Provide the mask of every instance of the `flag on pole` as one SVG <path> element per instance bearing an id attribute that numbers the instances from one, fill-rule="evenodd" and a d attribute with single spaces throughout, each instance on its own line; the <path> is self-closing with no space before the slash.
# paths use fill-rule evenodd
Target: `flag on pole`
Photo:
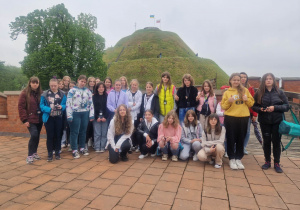
<path id="1" fill-rule="evenodd" d="M 156 20 L 156 23 L 160 23 L 161 22 L 160 18 L 159 20 Z"/>
<path id="2" fill-rule="evenodd" d="M 150 18 L 154 18 L 154 15 L 150 15 Z"/>

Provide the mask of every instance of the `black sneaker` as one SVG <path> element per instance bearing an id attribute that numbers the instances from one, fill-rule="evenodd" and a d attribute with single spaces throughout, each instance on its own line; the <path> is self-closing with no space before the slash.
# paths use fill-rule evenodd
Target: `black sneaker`
<path id="1" fill-rule="evenodd" d="M 271 167 L 271 163 L 272 162 L 266 161 L 264 165 L 262 165 L 262 169 L 266 170 Z"/>
<path id="2" fill-rule="evenodd" d="M 55 157 L 56 160 L 60 160 L 61 159 L 60 154 L 56 154 Z"/>
<path id="3" fill-rule="evenodd" d="M 53 160 L 53 155 L 49 155 L 51 156 L 48 156 L 47 161 L 48 162 L 52 162 Z"/>
<path id="4" fill-rule="evenodd" d="M 86 156 L 90 154 L 86 151 L 86 150 L 82 150 L 81 149 L 80 154 Z"/>
<path id="5" fill-rule="evenodd" d="M 283 171 L 280 166 L 279 163 L 274 163 L 274 168 L 277 173 L 283 173 Z"/>
<path id="6" fill-rule="evenodd" d="M 127 162 L 128 161 L 128 157 L 125 155 L 126 156 L 121 156 L 121 160 L 124 162 Z"/>
<path id="7" fill-rule="evenodd" d="M 78 151 L 74 152 L 73 151 L 72 155 L 74 159 L 76 159 L 80 158 L 80 156 L 78 152 Z"/>

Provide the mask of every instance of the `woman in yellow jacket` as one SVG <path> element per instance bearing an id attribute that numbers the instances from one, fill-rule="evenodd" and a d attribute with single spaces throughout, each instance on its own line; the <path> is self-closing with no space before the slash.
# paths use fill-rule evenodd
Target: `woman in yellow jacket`
<path id="1" fill-rule="evenodd" d="M 227 147 L 227 151 L 229 158 L 229 164 L 231 169 L 245 169 L 241 161 L 244 155 L 244 141 L 247 131 L 248 120 L 250 115 L 249 108 L 253 106 L 254 100 L 252 96 L 249 92 L 247 88 L 243 87 L 241 83 L 241 78 L 239 73 L 233 73 L 229 79 L 230 88 L 224 93 L 221 103 L 221 107 L 225 110 L 224 114 L 225 116 L 224 120 L 224 124 L 226 129 Z"/>
<path id="2" fill-rule="evenodd" d="M 164 119 L 168 112 L 174 109 L 175 111 L 176 109 L 176 103 L 175 99 L 176 93 L 176 87 L 172 84 L 170 72 L 163 72 L 161 76 L 161 81 L 159 85 L 157 85 L 156 90 L 155 88 L 154 94 L 158 96 L 159 99 L 160 111 L 159 121 L 162 123 Z"/>

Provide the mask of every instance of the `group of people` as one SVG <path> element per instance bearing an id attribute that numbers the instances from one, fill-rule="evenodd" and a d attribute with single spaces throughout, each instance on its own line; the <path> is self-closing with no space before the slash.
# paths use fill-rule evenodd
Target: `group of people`
<path id="1" fill-rule="evenodd" d="M 53 155 L 56 160 L 60 159 L 61 146 L 66 147 L 69 141 L 73 158 L 89 155 L 88 144 L 90 140 L 96 152 L 104 152 L 108 150 L 110 163 L 115 163 L 128 160 L 128 153 L 134 152 L 140 152 L 139 158 L 143 159 L 149 155 L 153 157 L 159 155 L 164 161 L 170 157 L 172 161 L 187 160 L 191 157 L 195 161 L 207 161 L 216 168 L 221 168 L 223 156 L 229 157 L 229 165 L 231 169 L 245 169 L 241 161 L 244 155 L 248 153 L 246 147 L 249 139 L 251 122 L 256 122 L 257 115 L 262 132 L 265 163 L 261 168 L 266 169 L 271 168 L 271 141 L 273 145 L 274 169 L 279 173 L 283 172 L 279 165 L 280 159 L 280 146 L 281 136 L 278 132 L 278 127 L 283 118 L 283 113 L 289 110 L 287 98 L 277 85 L 274 75 L 270 73 L 264 75 L 256 94 L 248 82 L 248 77 L 245 72 L 232 74 L 229 79 L 229 86 L 222 86 L 223 93 L 222 100 L 218 103 L 210 80 L 204 80 L 200 92 L 194 85 L 194 78 L 189 74 L 184 74 L 182 80 L 182 86 L 177 90 L 171 79 L 170 73 L 164 72 L 158 85 L 154 86 L 152 82 L 147 82 L 144 95 L 139 89 L 139 82 L 134 78 L 129 84 L 125 76 L 113 82 L 108 76 L 103 82 L 97 78 L 80 75 L 76 82 L 71 81 L 70 77 L 66 76 L 61 80 L 54 78 L 49 81 L 49 89 L 43 92 L 38 77 L 31 77 L 26 88 L 21 93 L 18 106 L 20 118 L 29 131 L 31 136 L 29 141 L 27 163 L 32 163 L 40 158 L 37 152 L 42 125 L 45 125 L 47 136 L 48 161 L 53 161 Z"/>

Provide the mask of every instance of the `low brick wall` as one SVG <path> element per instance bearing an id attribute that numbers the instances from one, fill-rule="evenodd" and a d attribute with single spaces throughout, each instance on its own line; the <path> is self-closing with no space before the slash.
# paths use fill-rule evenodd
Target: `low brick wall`
<path id="1" fill-rule="evenodd" d="M 7 117 L 0 117 L 0 132 L 13 133 L 28 133 L 27 129 L 20 120 L 19 117 L 18 106 L 19 96 L 21 92 L 19 91 L 5 91 L 3 94 L 7 96 L 6 101 L 0 101 L 0 107 L 1 105 L 1 104 L 6 102 L 7 106 Z M 44 128 L 43 126 L 42 133 L 42 135 L 46 133 Z"/>
<path id="2" fill-rule="evenodd" d="M 282 80 L 282 88 L 286 91 L 294 92 L 299 93 L 300 93 L 300 77 L 283 77 Z"/>

